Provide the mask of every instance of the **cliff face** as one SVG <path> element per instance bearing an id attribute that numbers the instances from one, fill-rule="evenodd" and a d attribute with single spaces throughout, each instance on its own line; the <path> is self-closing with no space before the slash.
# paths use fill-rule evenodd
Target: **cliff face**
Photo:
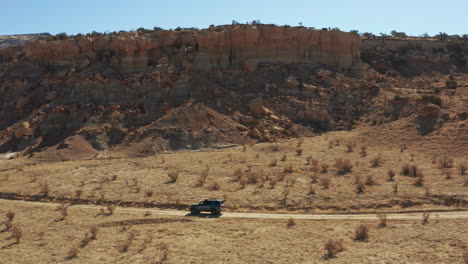
<path id="1" fill-rule="evenodd" d="M 224 68 L 241 67 L 246 63 L 255 68 L 256 64 L 264 62 L 275 63 L 309 63 L 317 66 L 326 65 L 339 70 L 357 70 L 360 62 L 360 38 L 352 34 L 338 31 L 321 31 L 302 28 L 281 27 L 265 25 L 240 25 L 215 27 L 205 30 L 179 31 L 163 31 L 140 35 L 136 33 L 123 33 L 113 37 L 79 38 L 52 42 L 37 41 L 24 47 L 25 58 L 38 63 L 60 66 L 87 64 L 99 61 L 105 62 L 118 67 L 122 72 L 129 73 L 144 71 L 162 57 L 181 50 L 191 54 L 186 63 L 194 64 L 195 69 L 208 70 L 215 68 Z"/>

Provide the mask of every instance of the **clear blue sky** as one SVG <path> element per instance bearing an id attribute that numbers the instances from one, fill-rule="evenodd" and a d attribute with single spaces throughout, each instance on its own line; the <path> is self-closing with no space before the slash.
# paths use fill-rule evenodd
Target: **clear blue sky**
<path id="1" fill-rule="evenodd" d="M 426 32 L 432 35 L 442 32 L 453 34 L 468 34 L 468 0 L 319 0 L 190 0 L 72 0 L 0 0 L 1 11 L 0 20 L 0 35 L 47 32 L 54 34 L 64 32 L 71 34 L 90 32 L 94 30 L 100 32 L 137 29 L 139 27 L 151 28 L 158 26 L 163 28 L 188 27 L 206 28 L 211 24 L 230 24 L 234 19 L 242 23 L 258 19 L 263 23 L 297 25 L 302 21 L 304 25 L 318 28 L 327 27 L 337 27 L 346 31 L 356 29 L 361 32 L 388 33 L 392 30 L 402 31 L 412 35 L 419 35 Z"/>

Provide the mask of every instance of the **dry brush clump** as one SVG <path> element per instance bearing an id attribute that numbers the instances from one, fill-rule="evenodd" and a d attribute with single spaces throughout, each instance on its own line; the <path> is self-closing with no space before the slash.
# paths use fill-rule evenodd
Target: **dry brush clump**
<path id="1" fill-rule="evenodd" d="M 371 166 L 372 167 L 380 167 L 383 162 L 383 159 L 381 154 L 379 152 L 379 154 L 370 160 Z"/>
<path id="2" fill-rule="evenodd" d="M 334 165 L 337 170 L 337 174 L 342 175 L 344 175 L 351 172 L 353 167 L 350 160 L 348 159 L 344 159 L 340 158 L 335 160 L 335 165 Z"/>
<path id="3" fill-rule="evenodd" d="M 127 238 L 125 241 L 124 240 L 120 246 L 119 244 L 118 250 L 122 253 L 127 252 L 129 249 L 134 240 L 138 234 L 139 233 L 135 230 L 132 230 L 128 233 Z"/>
<path id="4" fill-rule="evenodd" d="M 452 179 L 453 177 L 452 178 L 453 173 L 452 169 L 448 168 L 442 168 L 441 170 L 443 175 L 445 175 L 445 179 Z"/>
<path id="5" fill-rule="evenodd" d="M 74 246 L 72 246 L 69 250 L 67 254 L 67 259 L 72 259 L 77 258 L 80 251 L 78 247 Z"/>
<path id="6" fill-rule="evenodd" d="M 50 189 L 48 181 L 44 180 L 44 181 L 39 182 L 39 187 L 40 191 L 39 193 L 46 197 L 49 195 Z"/>
<path id="7" fill-rule="evenodd" d="M 346 144 L 347 152 L 349 152 L 349 153 L 354 151 L 354 149 L 355 143 L 351 141 L 348 141 Z"/>
<path id="8" fill-rule="evenodd" d="M 177 168 L 173 168 L 169 170 L 167 174 L 170 179 L 170 182 L 174 183 L 178 180 L 179 174 L 179 170 Z"/>
<path id="9" fill-rule="evenodd" d="M 20 241 L 22 237 L 22 229 L 20 225 L 16 224 L 14 224 L 11 228 L 11 234 L 13 238 L 14 240 L 15 238 L 15 244 L 18 244 Z"/>
<path id="10" fill-rule="evenodd" d="M 422 216 L 422 224 L 424 225 L 429 223 L 429 220 L 430 214 L 426 212 L 424 212 Z"/>
<path id="11" fill-rule="evenodd" d="M 425 183 L 424 176 L 422 173 L 418 173 L 415 181 L 414 185 L 420 187 L 424 186 L 424 181 Z"/>
<path id="12" fill-rule="evenodd" d="M 452 168 L 454 164 L 454 159 L 447 156 L 445 154 L 442 158 L 438 159 L 437 163 L 438 163 L 439 168 Z"/>
<path id="13" fill-rule="evenodd" d="M 336 257 L 336 254 L 340 252 L 345 250 L 345 248 L 343 244 L 343 241 L 339 240 L 329 240 L 325 243 L 324 248 L 327 252 L 327 253 L 325 256 L 325 258 L 332 258 Z"/>
<path id="14" fill-rule="evenodd" d="M 368 146 L 364 145 L 362 147 L 361 145 L 360 155 L 363 157 L 367 156 L 367 147 Z"/>
<path id="15" fill-rule="evenodd" d="M 211 191 L 213 191 L 220 190 L 221 188 L 221 187 L 219 183 L 215 181 L 213 181 L 208 187 L 207 189 Z"/>
<path id="16" fill-rule="evenodd" d="M 56 209 L 60 214 L 60 219 L 59 217 L 58 221 L 62 221 L 65 220 L 68 215 L 68 207 L 70 206 L 68 206 L 63 203 L 59 205 Z"/>
<path id="17" fill-rule="evenodd" d="M 379 222 L 378 226 L 381 227 L 386 227 L 387 225 L 387 215 L 385 214 L 377 214 L 378 220 L 379 218 Z"/>
<path id="18" fill-rule="evenodd" d="M 320 185 L 321 185 L 323 189 L 329 189 L 329 188 L 331 184 L 331 177 L 328 175 L 324 175 L 320 177 Z"/>
<path id="19" fill-rule="evenodd" d="M 417 177 L 421 172 L 419 168 L 415 165 L 405 164 L 404 166 L 403 164 L 400 174 L 402 175 L 412 177 Z"/>
<path id="20" fill-rule="evenodd" d="M 387 172 L 388 180 L 390 181 L 394 181 L 395 173 L 392 169 L 389 169 Z"/>
<path id="21" fill-rule="evenodd" d="M 392 184 L 392 193 L 394 194 L 398 194 L 398 183 L 396 182 Z"/>
<path id="22" fill-rule="evenodd" d="M 287 222 L 287 227 L 290 228 L 291 228 L 296 225 L 296 223 L 294 219 L 293 218 L 289 218 Z"/>
<path id="23" fill-rule="evenodd" d="M 460 163 L 459 165 L 458 163 L 457 169 L 460 175 L 463 176 L 465 175 L 468 169 L 468 165 L 465 163 Z"/>
<path id="24" fill-rule="evenodd" d="M 197 182 L 197 186 L 203 186 L 205 184 L 208 177 L 209 171 L 207 170 L 203 170 L 201 173 L 199 178 Z"/>
<path id="25" fill-rule="evenodd" d="M 234 172 L 232 177 L 232 181 L 238 181 L 242 178 L 243 174 L 242 170 L 239 168 L 237 168 Z"/>
<path id="26" fill-rule="evenodd" d="M 321 173 L 327 173 L 329 168 L 329 165 L 325 163 L 323 163 L 320 165 L 321 169 Z"/>
<path id="27" fill-rule="evenodd" d="M 361 178 L 363 177 L 357 177 L 356 182 L 356 193 L 361 194 L 365 193 L 366 188 L 366 184 L 365 181 Z"/>
<path id="28" fill-rule="evenodd" d="M 296 155 L 298 156 L 302 156 L 303 150 L 302 148 L 297 148 L 296 151 Z"/>
<path id="29" fill-rule="evenodd" d="M 367 241 L 369 236 L 369 226 L 365 224 L 361 224 L 356 228 L 355 233 L 354 240 L 361 241 Z"/>

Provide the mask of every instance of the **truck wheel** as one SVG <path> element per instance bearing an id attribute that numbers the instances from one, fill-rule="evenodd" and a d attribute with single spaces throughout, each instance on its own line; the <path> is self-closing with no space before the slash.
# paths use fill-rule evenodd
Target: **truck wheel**
<path id="1" fill-rule="evenodd" d="M 211 211 L 211 215 L 217 215 L 218 213 L 216 209 L 212 209 Z"/>
<path id="2" fill-rule="evenodd" d="M 191 213 L 195 215 L 198 214 L 198 210 L 195 209 L 191 209 Z"/>

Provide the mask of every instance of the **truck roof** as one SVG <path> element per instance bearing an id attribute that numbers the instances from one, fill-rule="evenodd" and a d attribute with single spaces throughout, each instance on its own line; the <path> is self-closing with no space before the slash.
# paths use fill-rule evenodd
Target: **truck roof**
<path id="1" fill-rule="evenodd" d="M 205 199 L 205 201 L 214 201 L 221 202 L 224 200 L 222 199 L 211 198 L 209 199 Z"/>

